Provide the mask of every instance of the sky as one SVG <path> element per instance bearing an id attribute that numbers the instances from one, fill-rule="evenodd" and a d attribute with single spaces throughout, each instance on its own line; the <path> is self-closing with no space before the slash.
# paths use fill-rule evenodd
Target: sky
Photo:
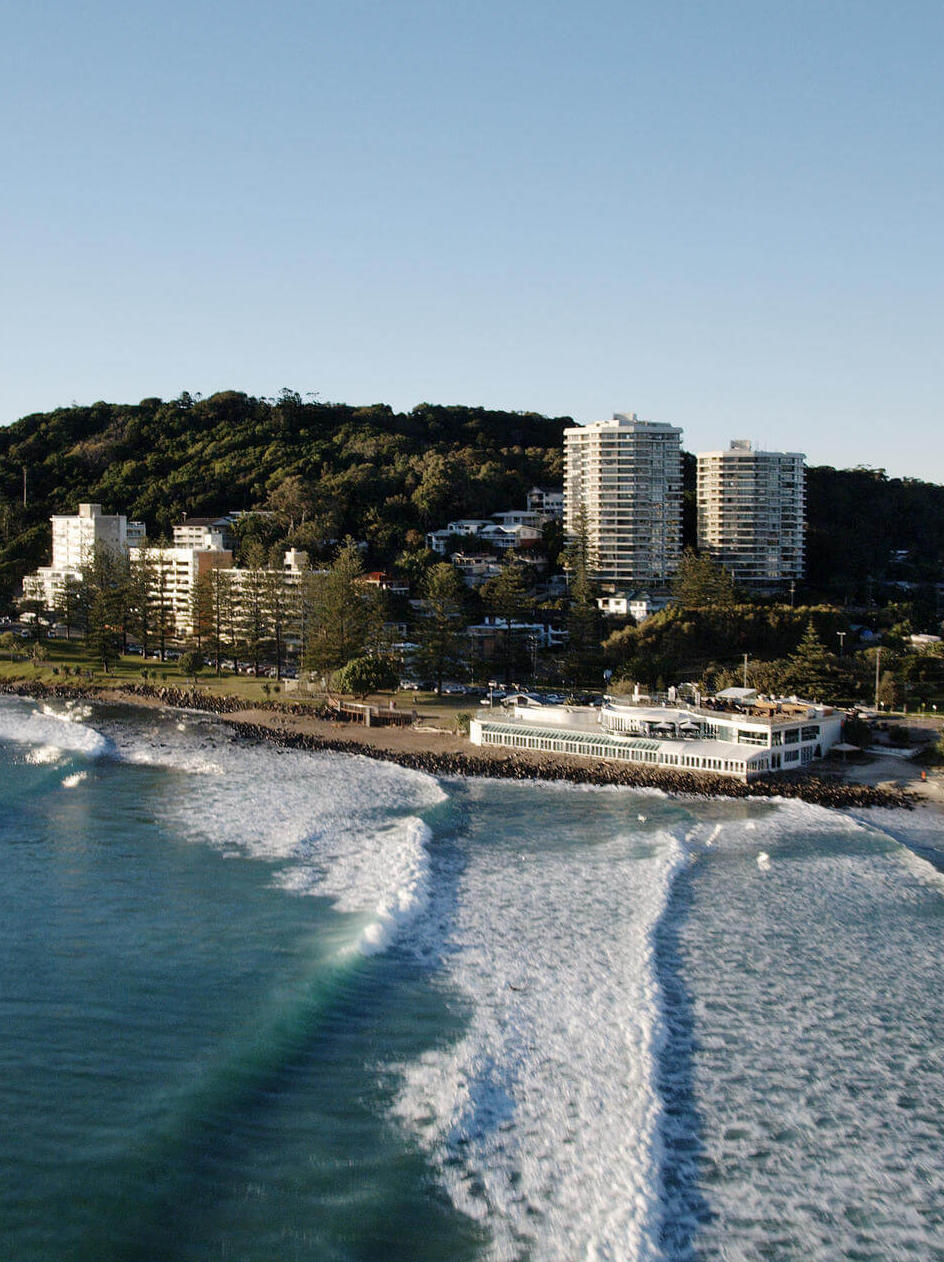
<path id="1" fill-rule="evenodd" d="M 829 0 L 343 0 L 161 0 L 0 0 L 0 180 L 0 424 L 53 406 L 234 389 L 271 397 L 283 387 L 346 403 L 459 403 L 599 420 L 621 410 L 682 426 L 686 450 L 712 450 L 744 437 L 768 449 L 805 451 L 811 464 L 870 465 L 944 484 L 944 427 L 941 423 L 944 272 L 944 4 Z"/>

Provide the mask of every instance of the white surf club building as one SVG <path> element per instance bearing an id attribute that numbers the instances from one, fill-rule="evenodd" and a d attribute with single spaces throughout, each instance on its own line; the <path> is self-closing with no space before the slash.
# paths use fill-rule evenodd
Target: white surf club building
<path id="1" fill-rule="evenodd" d="M 730 706 L 716 700 L 717 709 L 703 707 L 675 708 L 631 704 L 609 700 L 601 707 L 545 706 L 515 702 L 500 716 L 482 711 L 470 723 L 471 743 L 650 765 L 680 771 L 708 772 L 747 781 L 765 774 L 796 770 L 822 758 L 840 740 L 843 715 L 830 707 L 796 701 L 768 702 L 744 698 L 744 705 Z"/>

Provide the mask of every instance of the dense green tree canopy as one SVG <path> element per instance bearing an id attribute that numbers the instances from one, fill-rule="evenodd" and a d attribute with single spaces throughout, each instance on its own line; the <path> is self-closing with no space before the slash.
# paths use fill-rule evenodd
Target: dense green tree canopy
<path id="1" fill-rule="evenodd" d="M 706 607 L 729 607 L 736 603 L 735 585 L 730 574 L 705 554 L 699 554 L 690 548 L 685 548 L 672 587 L 673 598 L 676 604 L 687 609 Z"/>
<path id="2" fill-rule="evenodd" d="M 408 536 L 461 514 L 486 515 L 510 505 L 522 505 L 533 484 L 559 484 L 562 478 L 562 436 L 571 419 L 422 403 L 408 413 L 395 413 L 388 407 L 306 402 L 295 392 L 284 390 L 277 399 L 254 398 L 238 391 L 224 391 L 203 399 L 185 393 L 175 400 L 146 399 L 135 405 L 100 403 L 28 416 L 0 431 L 0 599 L 8 597 L 23 574 L 48 561 L 50 514 L 75 512 L 79 501 L 101 502 L 106 510 L 146 521 L 151 539 L 167 533 L 185 514 L 201 516 L 257 508 L 273 513 L 277 532 L 298 546 L 330 554 L 336 541 L 348 534 L 368 541 L 375 556 L 391 559 L 408 544 Z M 272 530 L 259 523 L 253 529 L 269 543 Z M 27 507 L 22 506 L 23 470 L 27 476 Z"/>
<path id="3" fill-rule="evenodd" d="M 285 540 L 327 558 L 347 534 L 367 541 L 377 561 L 389 561 L 405 550 L 415 554 L 425 530 L 461 515 L 485 516 L 509 506 L 522 506 L 530 485 L 561 483 L 563 431 L 571 418 L 422 403 L 402 414 L 381 403 L 364 407 L 303 399 L 299 393 L 284 388 L 276 398 L 256 398 L 232 389 L 203 398 L 185 392 L 172 401 L 149 397 L 136 404 L 97 403 L 33 414 L 0 429 L 0 601 L 8 600 L 24 574 L 49 560 L 49 515 L 75 511 L 79 501 L 101 502 L 106 510 L 145 520 L 152 540 L 168 533 L 182 517 L 258 508 L 275 516 L 257 518 L 252 530 L 267 547 Z M 944 560 L 944 487 L 912 479 L 888 478 L 881 469 L 808 469 L 807 586 L 844 602 L 863 603 L 888 582 L 931 584 L 939 581 Z M 695 459 L 685 453 L 685 542 L 694 544 Z"/>

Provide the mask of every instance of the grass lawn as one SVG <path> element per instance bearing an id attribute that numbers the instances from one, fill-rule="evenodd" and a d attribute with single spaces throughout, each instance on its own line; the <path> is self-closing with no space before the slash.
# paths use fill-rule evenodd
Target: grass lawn
<path id="1" fill-rule="evenodd" d="M 24 640 L 17 643 L 14 661 L 6 652 L 0 652 L 0 679 L 36 680 L 51 685 L 64 682 L 116 687 L 136 683 L 183 688 L 193 687 L 193 680 L 181 671 L 177 662 L 146 660 L 139 655 L 125 655 L 105 673 L 100 662 L 90 658 L 82 641 L 57 639 L 45 641 L 46 661 L 34 664 L 28 658 L 30 644 Z M 197 688 L 209 695 L 238 697 L 249 706 L 268 700 L 284 700 L 291 703 L 319 705 L 323 698 L 285 691 L 275 680 L 224 672 L 218 678 L 211 668 L 197 674 Z M 411 710 L 415 705 L 424 721 L 440 721 L 452 726 L 458 713 L 474 711 L 476 698 L 469 696 L 446 696 L 438 698 L 432 693 L 404 690 L 373 695 L 366 699 L 372 704 L 386 708 L 392 698 L 399 709 Z"/>

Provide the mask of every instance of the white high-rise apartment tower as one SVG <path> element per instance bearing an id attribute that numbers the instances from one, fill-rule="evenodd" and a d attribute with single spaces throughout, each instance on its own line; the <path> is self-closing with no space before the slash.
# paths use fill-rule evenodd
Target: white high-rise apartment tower
<path id="1" fill-rule="evenodd" d="M 737 583 L 758 587 L 772 587 L 804 576 L 805 457 L 802 453 L 755 451 L 748 440 L 734 440 L 727 451 L 700 453 L 697 457 L 697 546 L 730 572 Z"/>
<path id="2" fill-rule="evenodd" d="M 634 414 L 615 413 L 612 419 L 565 430 L 565 528 L 571 536 L 577 530 L 581 509 L 585 514 L 591 575 L 599 581 L 616 586 L 655 586 L 667 583 L 678 568 L 682 543 L 682 490 L 681 429 L 668 424 L 641 420 Z"/>

